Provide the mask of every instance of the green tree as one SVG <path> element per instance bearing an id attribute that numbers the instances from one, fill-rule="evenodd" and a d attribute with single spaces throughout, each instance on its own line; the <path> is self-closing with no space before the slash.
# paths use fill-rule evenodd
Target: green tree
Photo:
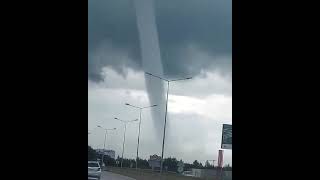
<path id="1" fill-rule="evenodd" d="M 97 154 L 95 150 L 90 146 L 88 144 L 88 158 L 89 162 L 90 160 L 94 161 L 97 160 Z"/>
<path id="2" fill-rule="evenodd" d="M 213 169 L 214 167 L 214 166 L 210 164 L 208 160 L 205 162 L 205 167 L 203 168 L 208 169 Z"/>
<path id="3" fill-rule="evenodd" d="M 200 163 L 196 160 L 193 162 L 193 168 L 201 168 L 202 164 Z"/>
<path id="4" fill-rule="evenodd" d="M 138 168 L 145 169 L 151 169 L 151 166 L 150 168 L 149 164 L 147 160 L 138 158 Z"/>
<path id="5" fill-rule="evenodd" d="M 104 158 L 104 164 L 108 166 L 116 166 L 116 162 L 115 159 L 114 159 L 107 155 L 105 155 Z"/>
<path id="6" fill-rule="evenodd" d="M 185 163 L 184 164 L 184 169 L 187 171 L 192 170 L 190 169 L 194 168 L 194 165 L 193 164 Z"/>
<path id="7" fill-rule="evenodd" d="M 177 166 L 178 162 L 176 158 L 174 158 L 168 157 L 170 158 L 165 158 L 163 162 L 163 168 L 167 167 L 166 166 L 168 167 L 168 171 L 178 172 L 177 171 L 178 166 L 177 168 Z"/>
<path id="8" fill-rule="evenodd" d="M 201 162 L 199 166 L 200 169 L 204 168 L 204 167 Z"/>
<path id="9" fill-rule="evenodd" d="M 205 167 L 206 169 L 210 168 L 211 165 L 210 164 L 208 160 L 205 162 Z"/>
<path id="10" fill-rule="evenodd" d="M 232 171 L 232 167 L 228 164 L 226 165 L 222 168 L 226 171 Z"/>

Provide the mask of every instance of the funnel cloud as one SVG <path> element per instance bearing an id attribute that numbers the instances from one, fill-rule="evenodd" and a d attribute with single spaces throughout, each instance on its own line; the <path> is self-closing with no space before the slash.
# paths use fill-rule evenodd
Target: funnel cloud
<path id="1" fill-rule="evenodd" d="M 143 71 L 155 74 L 159 76 L 163 76 L 163 70 L 160 51 L 157 28 L 155 20 L 153 0 L 134 0 L 136 12 L 138 32 L 139 32 L 140 43 Z M 163 112 L 165 99 L 164 94 L 163 83 L 161 80 L 153 78 L 146 74 L 145 75 L 145 81 L 150 103 L 153 104 L 157 104 L 159 108 L 153 108 L 152 111 L 156 133 L 159 136 L 161 133 L 164 110 Z"/>

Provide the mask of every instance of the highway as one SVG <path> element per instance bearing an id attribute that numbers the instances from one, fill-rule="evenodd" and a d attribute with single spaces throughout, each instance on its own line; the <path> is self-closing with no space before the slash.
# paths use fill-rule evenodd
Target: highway
<path id="1" fill-rule="evenodd" d="M 135 180 L 135 179 L 128 177 L 113 173 L 107 171 L 103 171 L 101 177 L 101 179 L 99 180 Z"/>

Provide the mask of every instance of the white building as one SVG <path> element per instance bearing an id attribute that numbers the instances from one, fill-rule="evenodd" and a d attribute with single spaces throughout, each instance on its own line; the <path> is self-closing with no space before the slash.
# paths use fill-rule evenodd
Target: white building
<path id="1" fill-rule="evenodd" d="M 103 153 L 104 153 L 105 157 L 107 155 L 114 159 L 115 159 L 115 151 L 114 150 L 110 150 L 104 149 L 106 150 L 102 149 L 96 149 L 96 152 L 100 154 Z"/>

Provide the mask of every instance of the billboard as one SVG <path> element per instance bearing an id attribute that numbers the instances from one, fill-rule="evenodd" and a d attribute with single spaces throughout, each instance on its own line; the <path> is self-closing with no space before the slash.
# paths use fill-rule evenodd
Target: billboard
<path id="1" fill-rule="evenodd" d="M 148 161 L 150 167 L 152 167 L 152 169 L 157 168 L 159 168 L 161 165 L 161 157 L 156 155 L 152 155 Z"/>
<path id="2" fill-rule="evenodd" d="M 232 149 L 232 125 L 228 124 L 223 124 L 222 134 L 222 138 L 221 147 L 223 149 Z"/>

